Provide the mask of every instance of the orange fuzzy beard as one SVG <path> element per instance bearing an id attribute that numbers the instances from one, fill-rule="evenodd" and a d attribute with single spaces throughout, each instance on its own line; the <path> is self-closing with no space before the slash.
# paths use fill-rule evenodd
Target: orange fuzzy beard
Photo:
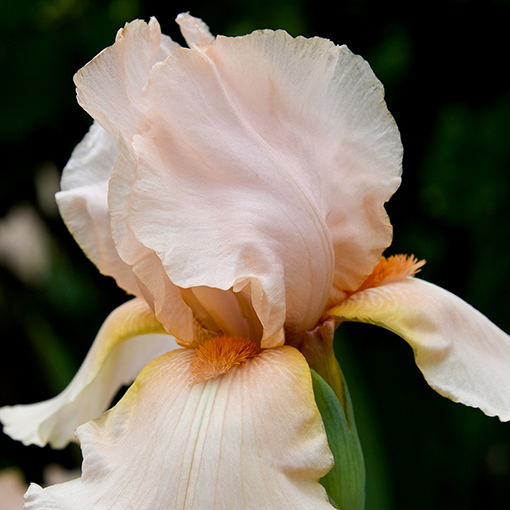
<path id="1" fill-rule="evenodd" d="M 349 296 L 353 294 L 370 288 L 377 287 L 385 283 L 402 280 L 408 277 L 413 276 L 420 271 L 421 267 L 425 264 L 425 260 L 418 261 L 414 255 L 410 256 L 401 254 L 388 257 L 383 257 L 373 271 L 356 291 L 347 293 Z"/>
<path id="2" fill-rule="evenodd" d="M 252 358 L 256 357 L 261 351 L 259 347 L 251 341 L 237 337 L 217 337 L 206 341 L 196 349 L 196 355 L 192 360 L 190 364 L 190 372 L 192 376 L 191 383 L 199 383 L 226 373 L 234 366 L 243 363 Z"/>

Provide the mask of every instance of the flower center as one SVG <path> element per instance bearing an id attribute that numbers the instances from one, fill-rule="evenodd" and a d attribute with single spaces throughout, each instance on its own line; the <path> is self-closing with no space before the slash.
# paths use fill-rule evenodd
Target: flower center
<path id="1" fill-rule="evenodd" d="M 224 336 L 210 339 L 196 349 L 196 354 L 190 364 L 190 372 L 192 375 L 191 383 L 199 383 L 218 376 L 225 374 L 234 366 L 243 363 L 252 358 L 256 357 L 261 351 L 259 347 L 249 340 L 238 337 L 228 337 Z"/>

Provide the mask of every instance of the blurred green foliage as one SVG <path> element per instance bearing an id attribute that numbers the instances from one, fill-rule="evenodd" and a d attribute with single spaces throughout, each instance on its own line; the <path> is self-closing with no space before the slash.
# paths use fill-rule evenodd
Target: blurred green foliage
<path id="1" fill-rule="evenodd" d="M 505 269 L 510 253 L 509 175 L 510 161 L 510 91 L 507 78 L 509 1 L 438 0 L 422 4 L 353 0 L 336 3 L 334 16 L 329 3 L 307 0 L 264 0 L 199 2 L 119 0 L 0 0 L 0 96 L 3 100 L 0 121 L 1 166 L 0 218 L 5 217 L 16 204 L 30 204 L 46 226 L 50 266 L 39 280 L 27 281 L 4 264 L 0 266 L 0 323 L 3 346 L 0 373 L 0 404 L 26 403 L 48 398 L 64 387 L 80 363 L 105 316 L 126 298 L 111 279 L 102 277 L 76 245 L 55 211 L 40 194 L 40 178 L 61 170 L 91 121 L 75 102 L 72 75 L 104 47 L 112 43 L 117 29 L 135 17 L 157 16 L 165 32 L 182 42 L 173 18 L 185 10 L 206 20 L 214 34 L 239 35 L 258 28 L 283 28 L 293 35 L 324 36 L 364 56 L 385 85 L 388 105 L 399 126 L 405 148 L 403 185 L 387 206 L 396 236 L 389 253 L 412 253 L 429 261 L 420 275 L 468 300 L 504 329 L 510 332 L 510 279 Z M 339 358 L 350 387 L 367 465 L 367 510 L 442 510 L 507 509 L 510 498 L 510 425 L 449 401 L 430 390 L 414 364 L 411 348 L 388 332 L 365 325 L 345 324 L 339 329 L 337 345 Z M 77 448 L 56 452 L 47 448 L 25 447 L 1 435 L 0 466 L 19 465 L 31 481 L 41 482 L 43 466 L 54 461 L 71 468 L 80 462 Z M 55 192 L 48 178 L 47 193 Z"/>

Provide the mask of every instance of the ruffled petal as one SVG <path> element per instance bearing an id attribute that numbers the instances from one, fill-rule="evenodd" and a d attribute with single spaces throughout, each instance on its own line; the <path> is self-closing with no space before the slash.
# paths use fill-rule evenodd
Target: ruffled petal
<path id="1" fill-rule="evenodd" d="M 510 420 L 510 337 L 478 311 L 456 296 L 441 288 L 417 278 L 409 278 L 405 280 L 386 284 L 357 293 L 329 312 L 333 316 L 343 320 L 366 322 L 384 327 L 404 338 L 414 350 L 416 362 L 430 386 L 446 397 L 469 406 L 479 408 L 489 416 L 498 416 L 503 421 Z"/>
<path id="2" fill-rule="evenodd" d="M 117 392 L 123 385 L 131 383 L 144 366 L 156 357 L 177 347 L 174 338 L 167 334 L 150 309 L 142 299 L 134 299 L 117 308 L 105 321 L 80 369 L 66 389 L 59 395 L 47 401 L 28 405 L 7 406 L 0 409 L 0 420 L 4 425 L 4 432 L 13 438 L 21 441 L 25 444 L 34 444 L 41 446 L 49 444 L 55 448 L 63 448 L 73 439 L 75 429 L 80 425 L 101 415 L 106 409 Z"/>
<path id="3" fill-rule="evenodd" d="M 61 186 L 62 190 L 56 197 L 62 217 L 80 246 L 103 274 L 113 276 L 121 287 L 131 294 L 140 295 L 140 290 L 129 266 L 120 259 L 115 249 L 111 233 L 107 197 L 110 174 L 118 158 L 117 144 L 119 136 L 125 136 L 129 140 L 136 130 L 137 125 L 146 113 L 140 90 L 145 86 L 150 68 L 157 62 L 164 59 L 179 46 L 166 36 L 162 36 L 157 21 L 153 18 L 149 24 L 138 20 L 128 25 L 117 34 L 116 43 L 102 52 L 75 76 L 78 98 L 83 107 L 110 132 L 104 131 L 97 122 L 92 125 L 89 132 L 76 148 L 64 170 Z M 88 107 L 99 95 L 105 108 Z M 85 91 L 81 89 L 80 84 L 84 79 L 89 85 Z"/>
<path id="4" fill-rule="evenodd" d="M 131 294 L 144 297 L 159 318 L 163 318 L 172 333 L 185 342 L 191 343 L 203 333 L 201 326 L 194 323 L 192 311 L 181 298 L 179 289 L 166 278 L 159 258 L 150 250 L 143 250 L 143 256 L 130 260 L 134 263 L 130 266 L 120 259 L 114 245 L 111 229 L 108 202 L 108 184 L 112 170 L 121 155 L 128 152 L 128 157 L 132 158 L 130 151 L 119 151 L 118 147 L 129 147 L 130 140 L 144 116 L 147 108 L 141 92 L 147 81 L 149 72 L 153 65 L 169 56 L 179 45 L 166 36 L 161 34 L 158 22 L 153 18 L 149 24 L 139 20 L 130 23 L 118 32 L 115 44 L 101 52 L 75 76 L 79 102 L 96 120 L 84 140 L 79 144 L 64 171 L 62 183 L 62 191 L 56 195 L 60 211 L 69 229 L 87 255 L 98 267 L 103 274 L 114 276 L 119 285 Z M 136 276 L 139 272 L 150 275 L 143 284 Z M 131 238 L 132 243 L 143 249 L 136 239 Z M 100 128 L 99 122 L 109 131 Z"/>
<path id="5" fill-rule="evenodd" d="M 129 293 L 137 296 L 141 293 L 131 268 L 120 259 L 113 242 L 110 225 L 110 217 L 107 200 L 109 178 L 118 156 L 116 141 L 95 121 L 87 134 L 74 150 L 71 158 L 64 169 L 61 184 L 62 191 L 55 194 L 59 210 L 68 228 L 84 252 L 103 274 L 114 277 L 118 285 Z"/>
<path id="6" fill-rule="evenodd" d="M 283 32 L 266 31 L 235 39 L 219 37 L 204 50 L 180 49 L 152 69 L 144 95 L 152 106 L 132 143 L 137 159 L 125 157 L 127 164 L 117 167 L 112 175 L 110 198 L 114 236 L 121 257 L 129 263 L 140 256 L 139 245 L 158 254 L 171 281 L 180 287 L 206 286 L 226 290 L 245 277 L 258 282 L 251 291 L 255 309 L 264 328 L 263 346 L 276 346 L 284 321 L 291 343 L 294 333 L 313 328 L 327 303 L 336 271 L 335 287 L 354 290 L 372 269 L 390 240 L 392 231 L 382 206 L 399 184 L 401 148 L 398 132 L 384 104 L 382 88 L 364 60 L 324 39 L 293 39 Z"/>
<path id="7" fill-rule="evenodd" d="M 109 200 L 115 244 L 123 261 L 133 267 L 149 259 L 153 265 L 156 256 L 173 285 L 181 288 L 204 287 L 236 292 L 236 288 L 249 282 L 252 304 L 263 327 L 262 345 L 267 347 L 281 344 L 284 325 L 287 339 L 296 344 L 301 332 L 313 328 L 330 298 L 344 297 L 343 290 L 355 290 L 377 262 L 392 235 L 383 205 L 400 183 L 401 146 L 398 131 L 384 103 L 382 87 L 364 60 L 324 39 L 293 39 L 284 32 L 260 31 L 241 38 L 213 38 L 202 21 L 183 14 L 177 19 L 192 49 L 176 48 L 164 61 L 154 64 L 160 36 L 158 23 L 133 22 L 120 32 L 116 44 L 98 56 L 76 76 L 79 101 L 118 141 L 119 157 L 110 182 Z M 136 273 L 150 295 L 155 295 L 148 274 Z M 154 309 L 169 309 L 167 304 L 154 302 Z"/>
<path id="8" fill-rule="evenodd" d="M 190 384 L 189 366 L 195 350 L 173 351 L 153 361 L 144 371 L 116 407 L 102 417 L 79 428 L 78 435 L 84 453 L 83 472 L 81 479 L 43 489 L 33 484 L 26 495 L 26 510 L 41 508 L 84 510 L 119 509 L 134 508 L 138 510 L 181 509 L 259 509 L 332 510 L 325 491 L 318 481 L 331 469 L 333 462 L 322 421 L 314 400 L 309 368 L 301 354 L 295 348 L 285 347 L 263 351 L 259 356 L 231 369 L 227 374 L 198 384 Z"/>
<path id="9" fill-rule="evenodd" d="M 159 24 L 154 17 L 148 24 L 141 20 L 136 20 L 128 24 L 117 33 L 115 44 L 105 49 L 77 73 L 74 78 L 77 89 L 77 96 L 79 104 L 116 139 L 122 135 L 128 142 L 135 133 L 149 106 L 140 93 L 147 83 L 149 73 L 153 65 L 173 52 L 179 45 L 166 36 L 162 37 Z"/>
<path id="10" fill-rule="evenodd" d="M 219 37 L 205 52 L 213 62 L 225 93 L 242 122 L 257 137 L 264 141 L 265 151 L 273 153 L 302 190 L 328 227 L 335 253 L 335 288 L 354 291 L 378 262 L 383 251 L 391 242 L 392 229 L 383 206 L 400 185 L 402 147 L 398 129 L 384 102 L 384 89 L 367 62 L 344 46 L 337 46 L 325 39 L 292 38 L 283 31 L 272 32 L 265 30 L 238 38 Z"/>
<path id="11" fill-rule="evenodd" d="M 314 325 L 325 306 L 333 278 L 333 254 L 327 229 L 308 192 L 286 164 L 245 121 L 225 90 L 215 62 L 197 51 L 180 49 L 164 62 L 153 68 L 146 96 L 153 106 L 146 118 L 144 135 L 135 137 L 133 144 L 136 155 L 135 166 L 126 155 L 126 165 L 116 167 L 111 180 L 110 199 L 114 237 L 121 257 L 129 263 L 142 256 L 133 238 L 158 254 L 171 281 L 182 288 L 205 286 L 225 291 L 250 278 L 253 303 L 264 329 L 263 346 L 274 346 L 281 338 L 281 329 L 287 318 L 287 329 L 300 331 Z"/>

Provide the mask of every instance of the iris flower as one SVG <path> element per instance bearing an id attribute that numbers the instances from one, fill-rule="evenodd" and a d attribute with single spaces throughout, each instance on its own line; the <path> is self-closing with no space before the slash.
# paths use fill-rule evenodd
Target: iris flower
<path id="1" fill-rule="evenodd" d="M 414 349 L 416 361 L 430 385 L 441 394 L 505 420 L 510 420 L 510 344 L 508 336 L 465 302 L 446 291 L 414 277 L 423 263 L 407 256 L 382 257 L 393 236 L 384 205 L 400 185 L 402 149 L 398 130 L 385 105 L 383 87 L 363 59 L 323 38 L 293 38 L 283 31 L 260 30 L 244 37 L 213 37 L 203 22 L 184 13 L 177 18 L 188 49 L 161 34 L 157 20 L 131 22 L 119 31 L 115 41 L 75 75 L 79 103 L 95 120 L 65 168 L 57 200 L 63 218 L 82 249 L 99 269 L 135 298 L 115 310 L 105 322 L 77 375 L 60 395 L 43 403 L 2 408 L 0 415 L 6 434 L 27 444 L 65 446 L 76 434 L 84 454 L 82 478 L 44 489 L 32 484 L 26 496 L 26 508 L 79 509 L 332 509 L 320 480 L 333 467 L 333 458 L 313 391 L 310 366 L 320 373 L 342 401 L 342 379 L 332 351 L 333 332 L 342 321 L 362 321 L 385 327 L 403 337 Z M 103 415 L 119 388 L 136 380 L 118 404 Z"/>

